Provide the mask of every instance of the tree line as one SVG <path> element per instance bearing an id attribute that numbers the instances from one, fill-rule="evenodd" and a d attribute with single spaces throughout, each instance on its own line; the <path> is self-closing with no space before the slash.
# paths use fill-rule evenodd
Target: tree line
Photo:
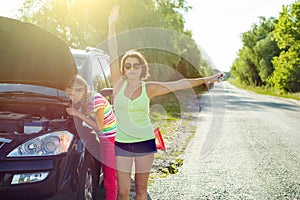
<path id="1" fill-rule="evenodd" d="M 192 8 L 187 4 L 187 0 L 26 0 L 20 9 L 18 17 L 21 21 L 33 23 L 47 30 L 60 38 L 73 48 L 85 49 L 88 46 L 97 47 L 106 50 L 107 46 L 108 17 L 111 7 L 115 4 L 120 5 L 120 19 L 117 25 L 119 49 L 118 49 L 120 57 L 127 50 L 133 48 L 137 49 L 143 53 L 151 66 L 151 78 L 157 80 L 174 80 L 179 77 L 199 77 L 211 75 L 214 71 L 207 61 L 201 57 L 201 53 L 195 41 L 193 40 L 191 31 L 185 29 L 185 24 L 183 16 L 183 12 L 187 12 Z"/>
<path id="2" fill-rule="evenodd" d="M 259 22 L 253 24 L 250 30 L 241 34 L 242 47 L 239 51 L 236 58 L 231 67 L 230 73 L 235 77 L 237 81 L 243 84 L 275 89 L 283 93 L 293 93 L 300 92 L 300 1 L 298 0 L 291 4 L 292 5 L 283 6 L 278 18 L 273 17 L 267 18 L 263 17 L 259 17 Z"/>

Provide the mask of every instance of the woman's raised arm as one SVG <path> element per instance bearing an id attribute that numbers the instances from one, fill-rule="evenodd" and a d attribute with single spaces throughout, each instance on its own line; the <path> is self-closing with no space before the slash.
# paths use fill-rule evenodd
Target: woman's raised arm
<path id="1" fill-rule="evenodd" d="M 119 15 L 119 7 L 118 5 L 114 5 L 111 10 L 108 21 L 108 52 L 110 56 L 110 64 L 111 80 L 113 87 L 115 86 L 122 76 L 121 71 L 120 73 L 119 59 L 118 52 L 118 48 L 116 36 L 116 23 L 118 19 Z"/>

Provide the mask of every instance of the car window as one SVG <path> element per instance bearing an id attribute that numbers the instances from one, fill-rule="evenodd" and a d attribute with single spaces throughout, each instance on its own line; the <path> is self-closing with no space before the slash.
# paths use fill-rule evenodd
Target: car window
<path id="1" fill-rule="evenodd" d="M 82 76 L 83 77 L 87 77 L 87 68 L 86 70 L 87 63 L 87 58 L 86 56 L 78 55 L 74 54 L 76 55 L 73 55 L 75 63 L 76 63 L 77 71 L 78 69 L 78 74 Z"/>
<path id="2" fill-rule="evenodd" d="M 92 63 L 93 61 L 92 68 L 92 75 L 93 89 L 99 92 L 104 88 L 106 88 L 110 87 L 110 83 L 108 77 L 106 77 L 108 73 L 109 69 L 108 61 L 104 58 L 100 57 L 96 56 L 98 57 L 94 57 Z"/>
<path id="3" fill-rule="evenodd" d="M 79 74 L 81 74 L 82 69 L 86 60 L 84 57 L 82 57 L 74 56 L 74 60 L 76 64 L 77 68 Z"/>

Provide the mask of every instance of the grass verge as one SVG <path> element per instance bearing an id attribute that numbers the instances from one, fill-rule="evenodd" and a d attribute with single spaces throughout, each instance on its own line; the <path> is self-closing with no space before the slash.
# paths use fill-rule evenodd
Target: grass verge
<path id="1" fill-rule="evenodd" d="M 171 174 L 175 174 L 178 172 L 178 168 L 181 167 L 184 161 L 181 157 L 186 149 L 189 142 L 194 136 L 196 132 L 196 127 L 192 125 L 191 120 L 184 118 L 176 117 L 175 118 L 173 114 L 164 120 L 160 120 L 153 123 L 154 127 L 159 127 L 164 140 L 165 145 L 167 150 L 159 150 L 155 155 L 154 162 L 151 173 L 150 172 L 149 184 L 152 184 L 155 178 L 162 178 L 166 177 Z"/>
<path id="2" fill-rule="evenodd" d="M 227 80 L 232 84 L 238 87 L 239 88 L 252 91 L 256 93 L 266 95 L 279 97 L 284 98 L 292 99 L 300 101 L 300 92 L 296 93 L 281 93 L 281 92 L 277 90 L 272 88 L 258 87 L 253 86 L 243 85 L 239 83 L 236 80 L 232 79 Z"/>

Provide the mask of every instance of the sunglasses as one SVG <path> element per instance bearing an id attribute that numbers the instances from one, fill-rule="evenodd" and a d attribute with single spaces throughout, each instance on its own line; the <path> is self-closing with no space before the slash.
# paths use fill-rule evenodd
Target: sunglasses
<path id="1" fill-rule="evenodd" d="M 133 69 L 137 70 L 141 68 L 141 64 L 140 63 L 136 63 L 132 64 L 130 63 L 126 63 L 122 66 L 127 70 L 131 69 L 132 66 L 133 68 Z"/>

